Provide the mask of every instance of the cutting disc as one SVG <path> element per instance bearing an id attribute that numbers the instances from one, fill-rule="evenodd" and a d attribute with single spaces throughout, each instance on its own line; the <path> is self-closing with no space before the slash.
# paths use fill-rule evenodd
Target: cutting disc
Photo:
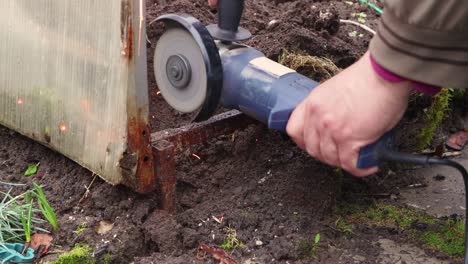
<path id="1" fill-rule="evenodd" d="M 204 104 L 207 94 L 207 74 L 204 57 L 200 48 L 190 32 L 180 27 L 171 27 L 160 38 L 155 49 L 154 66 L 156 80 L 162 95 L 169 105 L 180 112 L 187 113 L 191 113 L 196 111 Z"/>

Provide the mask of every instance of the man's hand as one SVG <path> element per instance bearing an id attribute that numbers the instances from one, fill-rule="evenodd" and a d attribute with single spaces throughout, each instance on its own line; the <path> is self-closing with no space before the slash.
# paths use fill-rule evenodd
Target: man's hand
<path id="1" fill-rule="evenodd" d="M 208 0 L 208 3 L 211 8 L 216 8 L 217 6 L 217 4 L 218 0 Z"/>
<path id="2" fill-rule="evenodd" d="M 361 148 L 376 141 L 386 132 L 393 128 L 399 121 L 406 110 L 411 89 L 409 82 L 399 83 L 391 83 L 380 78 L 374 71 L 370 62 L 369 53 L 366 53 L 360 60 L 337 75 L 314 89 L 311 93 L 294 111 L 287 125 L 287 132 L 298 145 L 312 156 L 327 164 L 340 167 L 356 176 L 365 176 L 377 172 L 377 167 L 364 170 L 356 168 L 358 155 Z"/>

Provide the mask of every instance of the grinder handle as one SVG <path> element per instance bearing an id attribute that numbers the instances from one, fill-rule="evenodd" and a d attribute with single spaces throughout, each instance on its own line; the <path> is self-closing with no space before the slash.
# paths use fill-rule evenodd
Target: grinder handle
<path id="1" fill-rule="evenodd" d="M 271 90 L 273 101 L 268 120 L 268 127 L 282 132 L 286 132 L 286 126 L 290 116 L 297 105 L 305 99 L 308 95 L 319 84 L 310 79 L 297 73 L 292 73 L 278 79 L 278 80 Z M 394 130 L 388 132 L 375 142 L 361 149 L 359 155 L 357 163 L 357 168 L 364 169 L 378 166 L 382 161 L 379 154 L 384 150 L 393 148 L 394 142 Z"/>
<path id="2" fill-rule="evenodd" d="M 218 0 L 218 25 L 220 29 L 236 33 L 238 30 L 244 7 L 244 0 Z"/>

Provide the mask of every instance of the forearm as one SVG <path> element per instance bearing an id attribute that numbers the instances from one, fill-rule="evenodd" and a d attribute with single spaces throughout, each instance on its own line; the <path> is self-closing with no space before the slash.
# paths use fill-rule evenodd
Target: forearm
<path id="1" fill-rule="evenodd" d="M 468 88 L 468 2 L 463 0 L 432 1 L 428 0 L 417 0 L 413 1 L 403 0 L 387 0 L 383 16 L 379 25 L 378 32 L 371 43 L 370 50 L 375 61 L 384 68 L 396 74 L 418 82 L 426 83 L 438 86 L 447 86 L 457 88 Z"/>

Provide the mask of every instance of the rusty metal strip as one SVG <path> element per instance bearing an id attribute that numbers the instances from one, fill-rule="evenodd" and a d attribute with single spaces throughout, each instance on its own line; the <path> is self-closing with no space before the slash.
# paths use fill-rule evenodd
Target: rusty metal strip
<path id="1" fill-rule="evenodd" d="M 160 140 L 153 144 L 153 150 L 155 165 L 155 172 L 158 177 L 158 191 L 160 199 L 160 205 L 161 209 L 171 212 L 175 211 L 174 210 L 174 196 L 176 181 L 176 175 L 174 153 L 174 145 L 170 142 L 164 140 Z"/>
<path id="2" fill-rule="evenodd" d="M 175 156 L 185 148 L 219 136 L 232 133 L 237 130 L 242 129 L 253 123 L 254 121 L 240 112 L 234 110 L 217 115 L 204 122 L 187 125 L 179 128 L 169 129 L 153 133 L 151 136 L 156 175 L 158 180 L 158 192 L 160 195 L 161 208 L 170 212 L 174 212 L 174 197 L 176 181 Z"/>
<path id="3" fill-rule="evenodd" d="M 206 121 L 187 125 L 182 127 L 160 131 L 152 134 L 151 137 L 151 142 L 157 142 L 160 140 L 165 140 L 173 143 L 176 151 L 181 151 L 184 147 L 200 143 L 217 136 L 234 132 L 234 131 L 245 127 L 254 122 L 255 121 L 236 110 L 231 110 L 231 111 L 216 115 Z"/>

